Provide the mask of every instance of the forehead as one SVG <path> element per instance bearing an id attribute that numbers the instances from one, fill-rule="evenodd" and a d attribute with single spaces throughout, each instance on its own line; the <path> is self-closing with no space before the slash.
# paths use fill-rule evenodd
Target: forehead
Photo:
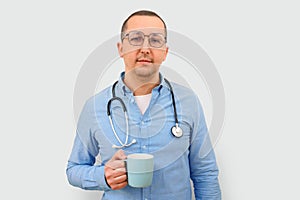
<path id="1" fill-rule="evenodd" d="M 153 16 L 133 16 L 127 21 L 126 32 L 137 30 L 143 31 L 145 33 L 157 32 L 162 33 L 165 31 L 163 22 L 157 17 Z"/>

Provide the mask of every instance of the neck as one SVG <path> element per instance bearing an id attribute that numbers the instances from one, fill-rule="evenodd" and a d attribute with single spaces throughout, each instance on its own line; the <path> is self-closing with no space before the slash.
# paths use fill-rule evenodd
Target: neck
<path id="1" fill-rule="evenodd" d="M 152 77 L 131 77 L 130 75 L 126 74 L 125 73 L 124 82 L 128 88 L 132 91 L 134 96 L 146 95 L 152 92 L 152 89 L 159 85 L 160 80 L 159 79 L 159 74 L 156 74 Z"/>

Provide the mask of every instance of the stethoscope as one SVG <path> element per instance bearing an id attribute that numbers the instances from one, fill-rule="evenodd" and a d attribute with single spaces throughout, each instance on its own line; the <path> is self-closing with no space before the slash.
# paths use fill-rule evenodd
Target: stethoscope
<path id="1" fill-rule="evenodd" d="M 127 111 L 125 104 L 122 99 L 116 96 L 115 93 L 115 87 L 118 82 L 117 80 L 113 85 L 112 88 L 112 93 L 113 97 L 108 101 L 107 106 L 107 114 L 109 118 L 110 125 L 111 127 L 115 137 L 118 141 L 120 145 L 112 145 L 113 148 L 122 148 L 131 146 L 131 145 L 136 143 L 137 142 L 134 138 L 130 143 L 128 143 L 129 131 L 129 127 Z M 124 114 L 126 125 L 126 133 L 125 142 L 122 142 L 115 130 L 112 120 L 110 108 L 111 108 L 111 103 L 116 100 L 119 101 L 122 107 Z M 170 91 L 172 99 L 172 106 L 173 104 L 174 114 L 175 124 L 171 129 L 171 133 L 172 133 L 174 137 L 179 138 L 183 135 L 182 130 L 179 126 L 178 123 L 177 113 L 174 95 L 173 89 L 169 81 L 165 78 L 164 79 L 167 84 L 168 84 Z"/>

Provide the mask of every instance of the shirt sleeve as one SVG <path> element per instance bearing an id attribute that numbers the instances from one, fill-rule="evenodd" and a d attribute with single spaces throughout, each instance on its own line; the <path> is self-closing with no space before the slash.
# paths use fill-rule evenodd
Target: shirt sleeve
<path id="1" fill-rule="evenodd" d="M 192 139 L 191 141 L 189 158 L 190 166 L 190 175 L 194 185 L 194 190 L 195 196 L 197 200 L 221 200 L 221 192 L 218 179 L 218 173 L 219 173 L 214 152 L 210 139 L 207 128 L 203 111 L 200 102 L 196 97 L 197 101 L 197 115 L 193 115 L 195 116 L 193 127 Z"/>
<path id="2" fill-rule="evenodd" d="M 72 150 L 68 162 L 66 172 L 69 183 L 73 186 L 88 190 L 100 190 L 105 191 L 110 190 L 109 186 L 106 183 L 104 176 L 104 165 L 95 165 L 96 156 L 99 152 L 97 142 L 93 135 L 92 128 L 93 124 L 95 121 L 94 117 L 93 104 L 91 103 L 86 103 L 79 118 L 77 128 L 76 134 Z"/>

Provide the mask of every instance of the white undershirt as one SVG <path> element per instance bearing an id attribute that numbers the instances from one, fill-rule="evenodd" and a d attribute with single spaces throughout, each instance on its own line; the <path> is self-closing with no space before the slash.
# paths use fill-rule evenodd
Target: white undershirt
<path id="1" fill-rule="evenodd" d="M 134 96 L 136 102 L 142 114 L 144 114 L 149 105 L 151 99 L 152 93 L 149 93 L 149 94 L 138 96 Z"/>

